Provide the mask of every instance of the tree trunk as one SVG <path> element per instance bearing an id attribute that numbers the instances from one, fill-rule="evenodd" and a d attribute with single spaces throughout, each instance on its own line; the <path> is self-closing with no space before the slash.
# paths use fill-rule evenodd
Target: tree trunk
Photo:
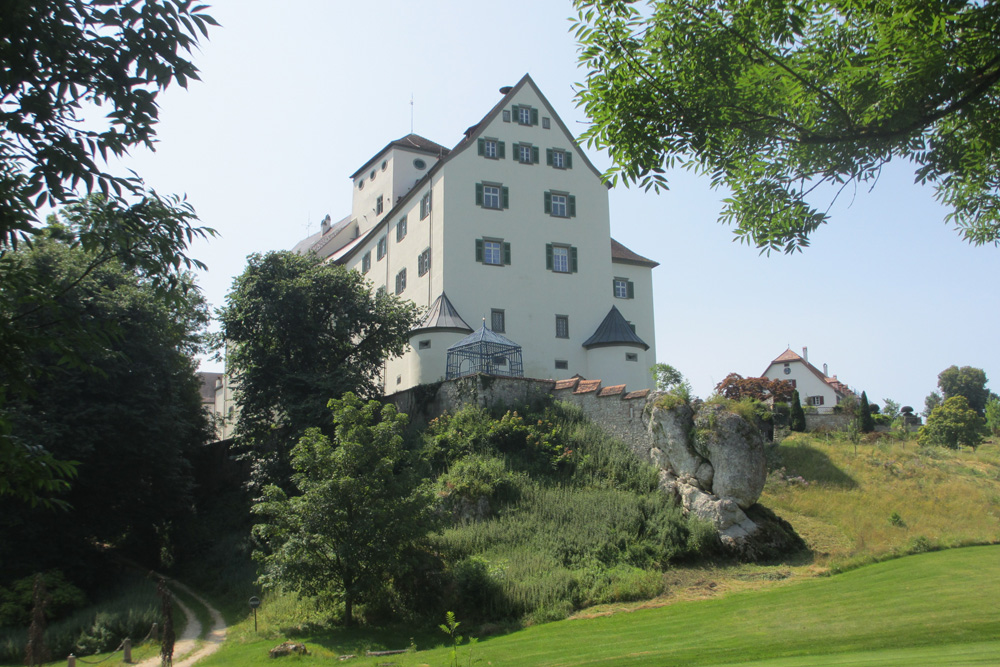
<path id="1" fill-rule="evenodd" d="M 353 627 L 354 623 L 353 614 L 353 596 L 350 594 L 345 594 L 345 626 L 349 627 Z"/>

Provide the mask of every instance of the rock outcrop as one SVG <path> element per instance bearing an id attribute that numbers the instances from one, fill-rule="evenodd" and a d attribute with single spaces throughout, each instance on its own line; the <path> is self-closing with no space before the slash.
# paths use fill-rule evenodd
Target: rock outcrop
<path id="1" fill-rule="evenodd" d="M 717 404 L 699 404 L 696 409 L 667 395 L 664 400 L 651 400 L 647 405 L 650 448 L 647 455 L 661 470 L 661 488 L 677 496 L 686 510 L 714 524 L 726 549 L 738 554 L 751 554 L 757 551 L 750 543 L 761 528 L 745 512 L 755 505 L 763 489 L 766 478 L 766 465 L 763 439 L 758 429 L 738 415 Z"/>

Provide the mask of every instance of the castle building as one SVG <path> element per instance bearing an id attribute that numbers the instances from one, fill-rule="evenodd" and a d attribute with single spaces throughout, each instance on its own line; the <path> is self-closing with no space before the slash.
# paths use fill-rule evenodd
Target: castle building
<path id="1" fill-rule="evenodd" d="M 390 142 L 352 174 L 353 199 L 351 213 L 336 223 L 325 219 L 319 232 L 299 242 L 293 250 L 313 253 L 366 275 L 374 288 L 398 295 L 426 309 L 426 317 L 410 334 L 410 349 L 400 358 L 386 360 L 382 374 L 386 395 L 421 384 L 477 372 L 548 379 L 580 377 L 602 380 L 605 385 L 626 384 L 629 389 L 652 388 L 650 368 L 656 361 L 651 269 L 658 265 L 611 239 L 608 187 L 557 114 L 527 74 L 514 86 L 501 89 L 502 99 L 450 149 L 414 134 Z"/>

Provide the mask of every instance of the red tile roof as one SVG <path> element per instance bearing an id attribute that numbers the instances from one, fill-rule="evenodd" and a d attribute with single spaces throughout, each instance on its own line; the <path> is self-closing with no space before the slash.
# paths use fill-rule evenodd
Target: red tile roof
<path id="1" fill-rule="evenodd" d="M 611 254 L 613 262 L 646 266 L 652 268 L 659 265 L 657 262 L 641 256 L 626 247 L 611 237 Z"/>
<path id="2" fill-rule="evenodd" d="M 580 380 L 580 378 L 569 378 L 571 379 L 560 380 L 556 381 L 554 388 L 555 390 L 570 389 L 575 388 L 577 384 Z"/>
<path id="3" fill-rule="evenodd" d="M 574 393 L 577 394 L 594 392 L 598 389 L 601 383 L 601 380 L 581 380 Z"/>
<path id="4" fill-rule="evenodd" d="M 629 400 L 641 398 L 645 398 L 649 394 L 650 390 L 648 389 L 641 389 L 643 390 L 638 390 L 627 393 L 624 397 L 625 400 Z"/>
<path id="5" fill-rule="evenodd" d="M 598 393 L 598 396 L 609 396 L 623 394 L 626 387 L 625 383 L 624 384 L 616 385 L 602 388 Z"/>

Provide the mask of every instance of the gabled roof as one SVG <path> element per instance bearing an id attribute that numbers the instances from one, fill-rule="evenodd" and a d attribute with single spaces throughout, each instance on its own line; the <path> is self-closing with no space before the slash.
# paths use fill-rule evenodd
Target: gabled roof
<path id="1" fill-rule="evenodd" d="M 484 320 L 482 327 L 451 346 L 447 349 L 450 351 L 465 347 L 478 345 L 484 343 L 490 343 L 506 347 L 515 348 L 520 349 L 520 345 L 501 335 L 487 328 Z"/>
<path id="2" fill-rule="evenodd" d="M 321 229 L 308 237 L 300 241 L 293 247 L 291 251 L 298 254 L 307 254 L 311 252 L 318 254 L 328 242 L 335 238 L 351 221 L 351 216 L 349 215 L 328 228 L 325 232 Z"/>
<path id="3" fill-rule="evenodd" d="M 586 166 L 604 182 L 603 175 L 592 163 L 551 105 L 527 73 L 514 85 L 480 122 L 466 130 L 465 135 L 450 151 L 428 140 L 424 140 L 444 150 L 443 157 L 435 162 L 410 190 L 397 201 L 394 205 L 372 229 L 375 230 L 387 227 L 400 211 L 416 196 L 426 193 L 424 189 L 434 176 L 449 161 L 471 146 L 476 146 L 479 134 L 495 119 L 525 85 L 530 85 L 544 105 L 552 111 L 552 120 L 565 134 Z M 379 156 L 397 142 L 391 142 L 355 173 L 352 178 L 376 161 Z M 339 263 L 347 261 L 361 244 L 356 244 L 348 251 L 337 256 L 335 261 Z M 610 189 L 611 183 L 604 183 Z"/>
<path id="4" fill-rule="evenodd" d="M 444 292 L 434 301 L 422 322 L 409 332 L 411 336 L 432 330 L 437 331 L 464 333 L 469 333 L 474 330 L 463 320 Z"/>
<path id="5" fill-rule="evenodd" d="M 594 334 L 582 344 L 584 348 L 589 349 L 598 347 L 617 346 L 624 346 L 639 347 L 646 351 L 650 347 L 632 331 L 631 327 L 615 306 L 612 306 L 611 310 L 598 327 Z"/>
<path id="6" fill-rule="evenodd" d="M 654 268 L 660 264 L 641 256 L 635 253 L 611 237 L 611 255 L 613 263 L 629 264 Z"/>
<path id="7" fill-rule="evenodd" d="M 412 133 L 390 142 L 384 148 L 379 151 L 355 172 L 350 176 L 351 180 L 355 178 L 378 160 L 387 151 L 395 147 L 436 156 L 443 156 L 449 154 L 449 149 L 437 143 L 418 135 Z"/>
<path id="8" fill-rule="evenodd" d="M 835 376 L 831 378 L 824 375 L 821 371 L 789 348 L 772 361 L 762 375 L 766 375 L 767 371 L 774 365 L 795 362 L 799 362 L 803 364 L 805 368 L 823 382 L 830 386 L 838 395 L 842 397 L 853 393 L 846 384 L 839 381 Z"/>

